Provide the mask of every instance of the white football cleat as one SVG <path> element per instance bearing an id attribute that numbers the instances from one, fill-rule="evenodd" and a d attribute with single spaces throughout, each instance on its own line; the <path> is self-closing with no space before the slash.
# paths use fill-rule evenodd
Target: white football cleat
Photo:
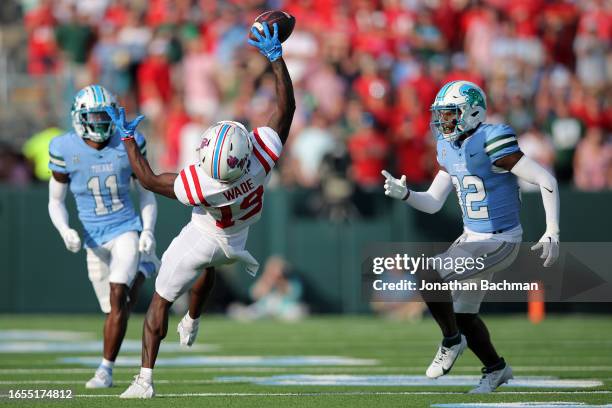
<path id="1" fill-rule="evenodd" d="M 500 386 L 505 383 L 514 378 L 512 370 L 510 366 L 508 364 L 502 369 L 488 373 L 487 373 L 483 367 L 482 372 L 483 374 L 477 387 L 469 391 L 469 393 L 478 394 L 483 394 L 492 392 Z"/>
<path id="2" fill-rule="evenodd" d="M 197 336 L 199 328 L 199 319 L 197 319 L 192 322 L 186 322 L 186 315 L 179 323 L 177 327 L 177 333 L 179 334 L 179 338 L 180 344 L 186 346 L 191 347 L 195 340 Z"/>
<path id="3" fill-rule="evenodd" d="M 105 369 L 98 368 L 95 373 L 93 377 L 84 385 L 88 389 L 109 388 L 113 385 L 112 381 L 112 377 Z"/>
<path id="4" fill-rule="evenodd" d="M 127 399 L 149 399 L 154 397 L 155 395 L 153 384 L 148 382 L 142 377 L 140 375 L 136 375 L 133 382 L 131 384 L 120 396 L 120 398 Z"/>
<path id="5" fill-rule="evenodd" d="M 467 347 L 467 342 L 465 336 L 461 335 L 461 341 L 460 343 L 450 347 L 445 347 L 441 345 L 438 350 L 434 359 L 426 371 L 426 376 L 433 379 L 437 378 L 446 374 L 450 371 L 458 357 L 460 356 Z"/>

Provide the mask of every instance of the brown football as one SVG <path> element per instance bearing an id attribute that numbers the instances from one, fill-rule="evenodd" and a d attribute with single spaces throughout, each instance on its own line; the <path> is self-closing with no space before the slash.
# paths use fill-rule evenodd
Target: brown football
<path id="1" fill-rule="evenodd" d="M 257 17 L 252 27 L 255 27 L 263 35 L 263 28 L 262 23 L 267 21 L 271 36 L 273 33 L 273 24 L 278 23 L 278 37 L 280 42 L 284 42 L 291 34 L 294 28 L 296 20 L 295 17 L 283 11 L 278 10 L 274 10 L 263 13 Z M 249 32 L 249 38 L 256 41 L 257 40 L 254 36 L 252 32 Z"/>

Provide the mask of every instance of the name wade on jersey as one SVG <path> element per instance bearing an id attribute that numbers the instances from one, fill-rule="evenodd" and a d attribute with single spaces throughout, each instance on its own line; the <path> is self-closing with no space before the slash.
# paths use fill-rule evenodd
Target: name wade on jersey
<path id="1" fill-rule="evenodd" d="M 253 182 L 251 178 L 250 178 L 245 181 L 241 183 L 241 184 L 223 192 L 223 196 L 224 195 L 227 201 L 232 201 L 243 195 L 247 194 L 255 188 Z"/>

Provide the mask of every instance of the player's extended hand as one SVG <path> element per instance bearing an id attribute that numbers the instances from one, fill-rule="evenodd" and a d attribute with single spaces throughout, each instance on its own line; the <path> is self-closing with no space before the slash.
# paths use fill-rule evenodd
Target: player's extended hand
<path id="1" fill-rule="evenodd" d="M 145 117 L 144 115 L 137 116 L 134 120 L 130 121 L 126 121 L 125 112 L 124 108 L 120 107 L 118 111 L 113 107 L 106 107 L 105 109 L 108 114 L 113 122 L 120 133 L 123 139 L 133 139 L 135 131 L 138 125 Z"/>
<path id="2" fill-rule="evenodd" d="M 140 235 L 139 242 L 139 251 L 148 255 L 155 250 L 156 243 L 155 238 L 153 232 L 149 230 L 143 230 Z"/>
<path id="3" fill-rule="evenodd" d="M 541 259 L 545 259 L 543 266 L 548 267 L 552 265 L 557 259 L 559 255 L 559 233 L 551 233 L 547 231 L 540 239 L 539 242 L 532 246 L 530 250 L 535 251 L 542 249 Z"/>
<path id="4" fill-rule="evenodd" d="M 257 41 L 255 41 L 249 38 L 248 43 L 258 49 L 260 53 L 264 55 L 272 63 L 282 56 L 282 46 L 280 41 L 278 38 L 278 23 L 273 23 L 273 35 L 270 35 L 270 33 L 267 22 L 262 22 L 263 30 L 263 37 L 260 33 L 254 26 L 250 29 Z"/>
<path id="5" fill-rule="evenodd" d="M 399 179 L 394 178 L 390 173 L 385 170 L 384 169 L 381 173 L 386 179 L 384 184 L 385 194 L 386 195 L 392 198 L 404 200 L 408 197 L 409 193 L 406 182 L 406 176 L 404 175 Z"/>
<path id="6" fill-rule="evenodd" d="M 62 231 L 61 235 L 67 249 L 73 253 L 77 253 L 81 248 L 81 240 L 77 231 L 73 229 L 67 229 Z"/>

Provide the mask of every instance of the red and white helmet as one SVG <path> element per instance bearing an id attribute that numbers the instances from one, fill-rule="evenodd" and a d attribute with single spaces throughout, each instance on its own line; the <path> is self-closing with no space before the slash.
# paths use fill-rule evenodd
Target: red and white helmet
<path id="1" fill-rule="evenodd" d="M 221 121 L 210 127 L 204 133 L 198 151 L 201 167 L 208 176 L 221 182 L 231 182 L 236 180 L 242 176 L 246 170 L 248 160 L 253 148 L 249 133 L 242 123 L 231 121 Z"/>

